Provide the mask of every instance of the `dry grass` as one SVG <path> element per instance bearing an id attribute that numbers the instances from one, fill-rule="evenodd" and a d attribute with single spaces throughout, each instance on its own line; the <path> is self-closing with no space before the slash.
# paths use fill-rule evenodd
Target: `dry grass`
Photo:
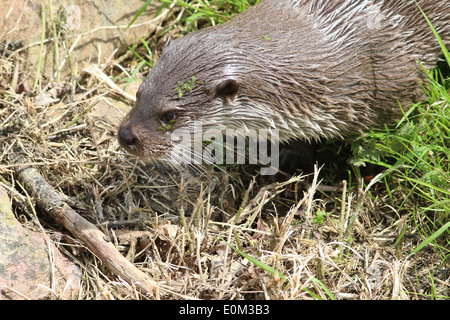
<path id="1" fill-rule="evenodd" d="M 226 173 L 210 168 L 202 174 L 188 169 L 179 170 L 139 160 L 121 150 L 116 139 L 117 125 L 131 103 L 132 91 L 123 95 L 120 82 L 114 87 L 103 80 L 113 76 L 117 79 L 124 76 L 112 60 L 107 66 L 93 66 L 84 75 L 82 84 L 87 90 L 71 95 L 69 86 L 51 84 L 47 92 L 2 92 L 0 99 L 0 184 L 9 190 L 14 202 L 15 214 L 31 227 L 36 225 L 32 212 L 15 178 L 8 154 L 20 152 L 25 153 L 55 189 L 67 197 L 68 203 L 84 217 L 102 229 L 128 259 L 154 279 L 191 298 L 208 299 L 341 299 L 427 299 L 433 290 L 439 295 L 448 295 L 449 281 L 448 270 L 442 269 L 443 275 L 435 274 L 432 287 L 428 268 L 441 269 L 438 255 L 430 246 L 411 258 L 407 257 L 420 240 L 406 215 L 401 215 L 388 205 L 388 193 L 375 183 L 370 186 L 325 185 L 320 181 L 319 170 L 312 176 L 297 176 L 283 183 L 271 183 L 259 177 L 254 177 L 243 167 L 228 168 Z M 146 299 L 137 289 L 109 272 L 87 248 L 50 219 L 40 215 L 40 222 L 62 250 L 81 267 L 82 274 L 78 299 Z M 14 80 L 13 62 L 3 57 L 0 84 L 4 89 Z M 274 275 L 257 266 L 227 245 L 225 241 L 280 273 Z M 58 97 L 59 101 L 38 103 L 45 97 Z M 403 242 L 393 245 L 405 227 Z M 176 298 L 171 296 L 161 296 L 165 299 Z"/>

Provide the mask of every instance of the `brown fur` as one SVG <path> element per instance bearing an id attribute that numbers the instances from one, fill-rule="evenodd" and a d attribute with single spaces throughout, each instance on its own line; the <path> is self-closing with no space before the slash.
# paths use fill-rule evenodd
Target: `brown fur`
<path id="1" fill-rule="evenodd" d="M 400 115 L 399 101 L 404 106 L 423 98 L 420 84 L 424 77 L 417 62 L 418 58 L 429 68 L 435 65 L 441 50 L 431 30 L 416 4 L 410 0 L 377 0 L 371 1 L 349 0 L 264 0 L 227 23 L 190 34 L 169 44 L 160 59 L 139 89 L 137 103 L 124 121 L 119 132 L 119 142 L 129 151 L 139 156 L 162 157 L 174 148 L 167 131 L 161 130 L 161 117 L 176 115 L 170 130 L 180 128 L 191 128 L 194 121 L 200 121 L 205 128 L 266 128 L 279 130 L 282 142 L 294 139 L 313 140 L 341 136 L 390 123 Z M 450 0 L 423 0 L 418 1 L 448 45 L 450 38 Z M 199 83 L 193 90 L 184 92 L 181 100 L 175 88 L 195 75 Z"/>

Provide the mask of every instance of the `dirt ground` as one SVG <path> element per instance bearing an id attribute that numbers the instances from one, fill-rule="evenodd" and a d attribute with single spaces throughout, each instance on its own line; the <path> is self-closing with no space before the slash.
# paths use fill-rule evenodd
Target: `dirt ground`
<path id="1" fill-rule="evenodd" d="M 59 85 L 40 78 L 39 90 L 23 85 L 10 88 L 14 75 L 14 61 L 3 55 L 0 61 L 2 71 L 0 78 L 0 184 L 9 192 L 15 217 L 27 228 L 38 231 L 42 227 L 59 250 L 80 267 L 81 274 L 75 299 L 176 299 L 180 297 L 221 300 L 228 299 L 360 299 L 429 299 L 433 296 L 449 296 L 450 266 L 440 264 L 441 258 L 431 245 L 410 258 L 410 253 L 422 240 L 406 212 L 396 212 L 382 184 L 365 185 L 356 183 L 348 185 L 340 180 L 331 183 L 322 181 L 319 168 L 310 176 L 297 175 L 283 182 L 275 182 L 255 175 L 252 166 L 237 166 L 221 169 L 204 167 L 201 171 L 188 168 L 177 168 L 136 158 L 120 148 L 116 138 L 118 125 L 133 103 L 132 98 L 140 82 L 133 82 L 124 95 L 123 68 L 131 74 L 137 63 L 132 57 L 110 61 L 107 65 L 92 64 L 91 68 L 79 72 L 74 83 L 69 75 Z M 17 179 L 19 167 L 15 159 L 18 154 L 22 155 L 43 177 L 75 212 L 102 231 L 119 252 L 137 268 L 163 287 L 171 289 L 149 295 L 137 289 L 136 284 L 125 281 L 80 240 L 37 206 L 35 195 L 30 201 Z M 259 260 L 269 271 L 256 264 L 251 258 Z M 400 243 L 395 242 L 403 231 L 405 235 Z M 106 82 L 103 78 L 109 78 L 119 89 Z M 248 256 L 243 255 L 231 248 L 228 243 Z M 38 219 L 32 214 L 36 207 Z M 59 299 L 57 291 L 51 298 Z"/>

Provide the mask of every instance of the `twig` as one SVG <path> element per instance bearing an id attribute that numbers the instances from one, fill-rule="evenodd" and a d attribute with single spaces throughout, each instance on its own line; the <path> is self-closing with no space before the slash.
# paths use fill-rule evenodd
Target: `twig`
<path id="1" fill-rule="evenodd" d="M 38 208 L 42 211 L 49 215 L 68 230 L 74 236 L 85 243 L 90 250 L 113 272 L 127 282 L 135 284 L 138 289 L 144 294 L 149 294 L 154 298 L 159 298 L 159 293 L 172 294 L 184 298 L 190 298 L 177 293 L 166 287 L 156 282 L 136 267 L 121 254 L 117 251 L 113 243 L 94 225 L 79 215 L 74 211 L 33 166 L 25 165 L 32 161 L 21 155 L 13 157 L 12 161 L 19 165 L 15 168 L 17 177 L 28 193 L 34 197 Z"/>
<path id="2" fill-rule="evenodd" d="M 123 96 L 134 103 L 137 99 L 133 96 L 129 94 L 117 86 L 107 75 L 103 73 L 97 65 L 91 65 L 84 70 L 92 76 L 96 78 L 106 85 L 112 90 L 117 93 Z"/>

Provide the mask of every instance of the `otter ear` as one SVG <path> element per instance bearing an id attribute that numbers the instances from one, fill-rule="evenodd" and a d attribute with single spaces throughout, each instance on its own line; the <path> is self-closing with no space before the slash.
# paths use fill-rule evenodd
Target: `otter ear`
<path id="1" fill-rule="evenodd" d="M 239 83 L 235 80 L 231 79 L 227 79 L 219 84 L 216 88 L 216 97 L 222 98 L 225 102 L 229 103 L 233 103 L 236 99 L 239 91 Z"/>

